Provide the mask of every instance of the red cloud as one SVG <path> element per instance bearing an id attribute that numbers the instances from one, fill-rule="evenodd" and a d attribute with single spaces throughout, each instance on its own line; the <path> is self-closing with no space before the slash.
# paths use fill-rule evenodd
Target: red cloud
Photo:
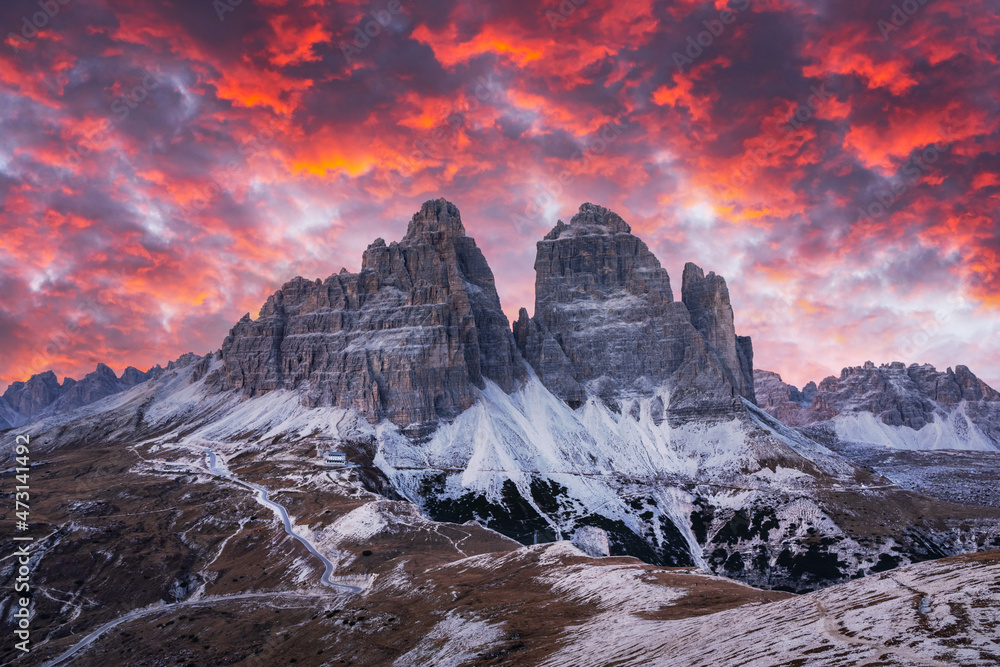
<path id="1" fill-rule="evenodd" d="M 900 349 L 894 334 L 916 327 L 932 302 L 954 312 L 916 359 L 944 366 L 962 363 L 1000 384 L 1000 344 L 966 325 L 970 318 L 994 322 L 1000 305 L 998 106 L 1000 63 L 990 45 L 1000 31 L 989 3 L 936 0 L 883 40 L 884 7 L 848 8 L 832 1 L 760 0 L 748 4 L 696 61 L 679 71 L 672 56 L 730 6 L 725 2 L 609 2 L 427 6 L 405 1 L 348 62 L 341 46 L 389 3 L 266 0 L 238 5 L 221 20 L 207 3 L 154 4 L 107 0 L 78 8 L 28 42 L 0 51 L 0 81 L 6 105 L 0 142 L 0 260 L 8 286 L 0 302 L 0 331 L 5 345 L 0 380 L 5 383 L 51 367 L 62 374 L 82 375 L 98 361 L 147 367 L 191 350 L 204 353 L 217 346 L 231 324 L 294 274 L 318 277 L 358 265 L 360 253 L 373 237 L 398 238 L 421 200 L 442 195 L 455 200 L 493 267 L 508 316 L 532 302 L 533 242 L 587 199 L 614 207 L 647 239 L 676 279 L 684 260 L 695 260 L 728 277 L 739 323 L 754 336 L 758 362 L 799 383 L 871 357 L 887 361 Z M 160 84 L 120 120 L 111 108 L 155 66 Z M 947 146 L 933 163 L 908 177 L 907 163 L 934 145 Z M 7 322 L 30 322 L 40 332 L 31 336 Z"/>

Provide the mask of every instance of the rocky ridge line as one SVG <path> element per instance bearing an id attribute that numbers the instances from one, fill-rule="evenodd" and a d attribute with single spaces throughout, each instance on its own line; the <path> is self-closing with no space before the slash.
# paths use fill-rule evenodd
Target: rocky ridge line
<path id="1" fill-rule="evenodd" d="M 959 365 L 939 372 L 933 365 L 905 364 L 899 361 L 877 366 L 870 361 L 861 366 L 844 368 L 839 376 L 829 376 L 817 385 L 811 381 L 802 391 L 782 381 L 777 373 L 762 370 L 755 373 L 756 392 L 759 404 L 763 409 L 785 423 L 794 426 L 806 426 L 828 421 L 840 415 L 864 412 L 871 413 L 887 425 L 906 428 L 918 431 L 935 421 L 935 416 L 949 415 L 963 403 L 970 419 L 1000 444 L 1000 394 L 977 377 L 965 366 Z"/>
<path id="2" fill-rule="evenodd" d="M 99 363 L 94 371 L 78 381 L 68 377 L 60 384 L 54 372 L 50 370 L 32 376 L 26 381 L 13 382 L 8 386 L 0 400 L 0 430 L 17 426 L 28 420 L 59 412 L 67 412 L 123 391 L 157 376 L 162 370 L 156 366 L 145 372 L 130 366 L 125 369 L 119 378 L 107 364 Z"/>

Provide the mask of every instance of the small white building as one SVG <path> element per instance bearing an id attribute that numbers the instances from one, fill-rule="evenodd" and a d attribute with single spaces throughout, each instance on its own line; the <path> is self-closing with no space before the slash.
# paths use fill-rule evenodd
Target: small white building
<path id="1" fill-rule="evenodd" d="M 346 453 L 340 452 L 327 452 L 323 459 L 323 463 L 325 466 L 336 467 L 344 467 L 347 463 L 347 457 Z"/>

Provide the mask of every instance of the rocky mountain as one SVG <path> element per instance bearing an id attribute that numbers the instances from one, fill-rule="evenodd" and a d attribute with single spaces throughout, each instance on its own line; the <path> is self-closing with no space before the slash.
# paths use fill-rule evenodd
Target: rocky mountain
<path id="1" fill-rule="evenodd" d="M 667 414 L 675 417 L 729 414 L 742 409 L 741 396 L 753 401 L 752 348 L 749 338 L 737 339 L 729 296 L 724 279 L 690 264 L 685 267 L 681 301 L 674 301 L 668 273 L 622 218 L 606 208 L 587 203 L 581 206 L 568 225 L 561 221 L 537 244 L 534 317 L 522 308 L 513 329 L 518 347 L 547 389 L 573 407 L 581 406 L 592 395 L 611 403 L 654 394 L 663 387 L 671 393 Z"/>
<path id="2" fill-rule="evenodd" d="M 54 402 L 62 394 L 62 388 L 54 372 L 49 371 L 34 375 L 26 382 L 13 382 L 8 386 L 3 395 L 4 400 L 11 410 L 25 417 L 31 417 L 39 413 Z M 70 386 L 76 382 L 72 379 L 66 378 Z"/>
<path id="3" fill-rule="evenodd" d="M 802 420 L 811 404 L 817 388 L 815 382 L 810 382 L 800 391 L 797 387 L 786 384 L 778 373 L 761 369 L 755 369 L 754 375 L 755 395 L 759 406 L 784 423 L 795 426 L 802 426 Z"/>
<path id="4" fill-rule="evenodd" d="M 705 340 L 710 350 L 718 354 L 728 382 L 746 399 L 755 402 L 753 375 L 753 351 L 751 337 L 736 335 L 733 311 L 725 279 L 711 272 L 706 276 L 701 268 L 692 263 L 687 263 L 684 268 L 682 287 L 682 299 L 690 314 L 692 323 Z"/>
<path id="5" fill-rule="evenodd" d="M 778 374 L 759 370 L 755 375 L 756 394 L 760 407 L 787 424 L 802 427 L 812 427 L 811 432 L 822 433 L 842 441 L 921 450 L 939 449 L 1000 450 L 1000 394 L 974 375 L 967 367 L 960 365 L 942 372 L 927 364 L 907 366 L 900 362 L 879 365 L 867 361 L 863 366 L 844 368 L 839 376 L 830 376 L 818 384 L 810 383 L 801 391 L 783 382 Z"/>
<path id="6" fill-rule="evenodd" d="M 181 357 L 150 383 L 71 413 L 48 414 L 35 429 L 44 443 L 128 441 L 152 448 L 218 449 L 219 455 L 263 465 L 281 449 L 318 452 L 315 438 L 350 455 L 369 490 L 410 502 L 431 520 L 462 525 L 472 520 L 523 544 L 573 539 L 594 553 L 634 556 L 655 565 L 698 567 L 761 587 L 806 591 L 920 560 L 1000 546 L 1000 513 L 994 509 L 953 505 L 911 493 L 759 409 L 753 401 L 781 394 L 778 385 L 755 390 L 750 339 L 738 337 L 725 279 L 686 264 L 677 301 L 660 262 L 618 214 L 586 203 L 568 224 L 560 222 L 537 244 L 535 313 L 521 312 L 512 329 L 501 310 L 492 272 L 453 204 L 441 199 L 423 203 L 399 242 L 375 241 L 365 252 L 359 273 L 343 271 L 324 280 L 293 279 L 268 299 L 256 320 L 247 315 L 234 327 L 217 354 Z"/>
<path id="7" fill-rule="evenodd" d="M 55 374 L 49 371 L 34 375 L 29 380 L 10 383 L 0 400 L 0 430 L 19 426 L 29 420 L 61 412 L 69 412 L 142 383 L 156 376 L 161 371 L 158 366 L 144 372 L 128 366 L 119 378 L 111 368 L 100 362 L 95 371 L 88 374 L 80 381 L 66 377 L 61 385 Z"/>
<path id="8" fill-rule="evenodd" d="M 278 389 L 299 390 L 306 406 L 334 406 L 353 409 L 375 424 L 384 418 L 416 435 L 432 431 L 439 420 L 451 419 L 472 406 L 487 379 L 510 393 L 527 378 L 496 291 L 494 277 L 475 241 L 466 234 L 457 207 L 440 199 L 426 202 L 413 217 L 402 240 L 388 245 L 378 238 L 364 253 L 360 274 L 343 271 L 324 280 L 295 279 L 269 298 L 255 321 L 246 315 L 233 329 L 221 348 L 223 364 L 217 383 L 219 390 L 238 389 L 248 398 Z"/>

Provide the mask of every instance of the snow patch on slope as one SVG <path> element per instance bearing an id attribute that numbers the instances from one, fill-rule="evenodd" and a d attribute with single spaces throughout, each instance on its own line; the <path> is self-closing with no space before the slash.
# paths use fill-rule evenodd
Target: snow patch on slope
<path id="1" fill-rule="evenodd" d="M 378 428 L 385 463 L 394 471 L 431 468 L 462 471 L 462 487 L 489 493 L 494 498 L 500 498 L 495 482 L 498 473 L 519 482 L 526 474 L 589 476 L 621 475 L 634 479 L 651 479 L 667 473 L 693 479 L 703 472 L 735 475 L 753 463 L 743 426 L 738 418 L 708 423 L 693 423 L 678 427 L 653 419 L 653 403 L 659 400 L 668 405 L 669 395 L 664 389 L 654 396 L 637 400 L 636 411 L 616 413 L 595 397 L 575 411 L 550 393 L 534 375 L 521 389 L 510 396 L 489 380 L 476 403 L 450 423 L 440 425 L 428 442 L 413 444 L 385 422 Z"/>
<path id="2" fill-rule="evenodd" d="M 389 525 L 380 509 L 380 502 L 371 502 L 357 508 L 336 520 L 333 524 L 333 529 L 345 536 L 360 541 L 366 540 L 386 530 Z"/>
<path id="3" fill-rule="evenodd" d="M 837 438 L 842 441 L 872 444 L 896 449 L 919 450 L 951 450 L 996 451 L 998 446 L 972 422 L 967 413 L 967 404 L 963 403 L 947 415 L 935 414 L 933 422 L 918 430 L 905 426 L 893 426 L 885 423 L 877 416 L 869 412 L 856 412 L 838 415 L 832 421 Z"/>
<path id="4" fill-rule="evenodd" d="M 464 618 L 461 612 L 450 611 L 421 640 L 417 646 L 393 662 L 393 667 L 423 667 L 428 664 L 438 667 L 456 667 L 460 665 L 469 664 L 481 653 L 487 651 L 503 639 L 504 634 L 500 626 L 480 619 L 471 614 Z"/>
<path id="5" fill-rule="evenodd" d="M 402 494 L 418 502 L 421 481 L 430 469 L 448 472 L 443 497 L 455 499 L 469 492 L 484 495 L 490 502 L 501 503 L 503 484 L 508 479 L 515 483 L 521 496 L 548 521 L 560 539 L 573 529 L 574 519 L 558 519 L 536 507 L 530 487 L 533 478 L 548 479 L 566 488 L 566 501 L 576 507 L 576 515 L 597 513 L 622 522 L 639 535 L 644 531 L 636 512 L 628 507 L 622 493 L 623 486 L 642 487 L 641 493 L 648 497 L 658 489 L 675 487 L 674 482 L 694 482 L 711 478 L 736 479 L 747 469 L 761 468 L 739 417 L 672 427 L 667 420 L 658 418 L 660 405 L 669 406 L 669 394 L 664 388 L 652 396 L 634 400 L 617 413 L 595 397 L 575 411 L 548 391 L 533 374 L 520 390 L 509 395 L 488 380 L 476 403 L 451 422 L 440 425 L 428 441 L 414 444 L 387 421 L 378 426 L 379 451 L 376 462 Z M 701 566 L 700 549 L 688 525 L 692 496 L 676 487 L 671 494 L 661 494 L 662 507 L 682 533 L 697 563 Z"/>
<path id="6" fill-rule="evenodd" d="M 686 594 L 685 590 L 671 588 L 647 580 L 649 573 L 630 564 L 617 566 L 594 566 L 590 564 L 581 564 L 556 569 L 536 578 L 541 583 L 551 585 L 554 592 L 568 600 L 594 606 L 599 609 L 611 611 L 616 615 L 633 614 L 656 611 L 675 602 Z"/>

